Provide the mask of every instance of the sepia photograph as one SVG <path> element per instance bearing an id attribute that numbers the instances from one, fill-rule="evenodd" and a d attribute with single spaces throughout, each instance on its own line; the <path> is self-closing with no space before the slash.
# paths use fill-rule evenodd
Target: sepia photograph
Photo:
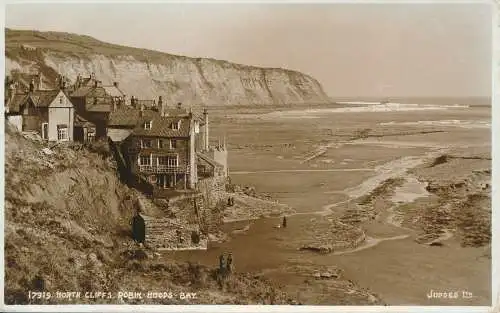
<path id="1" fill-rule="evenodd" d="M 495 49 L 492 43 L 497 26 L 494 1 L 458 2 L 400 2 L 329 3 L 215 2 L 12 3 L 5 5 L 4 144 L 4 311 L 18 310 L 35 305 L 168 305 L 232 305 L 299 306 L 440 306 L 493 307 L 492 267 L 492 104 Z"/>

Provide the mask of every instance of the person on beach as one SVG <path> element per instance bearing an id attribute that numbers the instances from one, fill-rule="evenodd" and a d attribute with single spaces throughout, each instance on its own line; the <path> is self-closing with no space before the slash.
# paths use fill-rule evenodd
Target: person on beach
<path id="1" fill-rule="evenodd" d="M 225 268 L 224 256 L 222 253 L 219 257 L 219 272 L 221 273 L 223 272 Z"/>
<path id="2" fill-rule="evenodd" d="M 227 267 L 228 273 L 231 273 L 233 270 L 233 260 L 232 253 L 229 253 L 228 257 L 227 258 Z"/>
<path id="3" fill-rule="evenodd" d="M 282 224 L 283 228 L 286 228 L 287 226 L 287 220 L 285 215 L 283 218 L 283 220 Z"/>

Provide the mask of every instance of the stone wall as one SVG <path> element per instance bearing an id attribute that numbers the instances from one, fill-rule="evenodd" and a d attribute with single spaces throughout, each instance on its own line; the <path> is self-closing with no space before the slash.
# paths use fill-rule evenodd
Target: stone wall
<path id="1" fill-rule="evenodd" d="M 192 250 L 207 249 L 207 236 L 201 232 L 199 226 L 195 224 L 188 224 L 181 220 L 168 218 L 155 218 L 142 215 L 145 223 L 145 244 L 147 247 L 159 250 Z M 195 232 L 199 238 L 199 242 L 196 242 L 194 234 Z"/>
<path id="2" fill-rule="evenodd" d="M 226 190 L 227 178 L 222 176 L 220 177 L 216 177 L 199 180 L 198 185 L 198 190 L 205 199 L 207 205 L 211 207 L 216 205 L 220 201 L 226 200 L 227 195 Z"/>

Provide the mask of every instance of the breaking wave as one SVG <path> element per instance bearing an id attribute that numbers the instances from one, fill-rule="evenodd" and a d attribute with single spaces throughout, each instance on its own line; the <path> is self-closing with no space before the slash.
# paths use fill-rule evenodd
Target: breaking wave
<path id="1" fill-rule="evenodd" d="M 392 103 L 387 103 L 385 104 L 372 104 L 364 106 L 359 106 L 335 108 L 309 109 L 299 110 L 281 111 L 273 112 L 261 115 L 262 118 L 319 118 L 326 113 L 372 113 L 395 112 L 417 111 L 438 110 L 443 110 L 461 108 L 469 108 L 469 105 L 448 105 L 426 104 L 414 104 Z"/>
<path id="2" fill-rule="evenodd" d="M 386 126 L 390 126 L 394 125 L 395 126 L 399 125 L 410 126 L 448 126 L 452 127 L 473 128 L 491 128 L 491 122 L 487 121 L 475 120 L 427 120 L 425 121 L 403 122 L 395 122 L 395 121 L 379 123 L 379 125 Z"/>

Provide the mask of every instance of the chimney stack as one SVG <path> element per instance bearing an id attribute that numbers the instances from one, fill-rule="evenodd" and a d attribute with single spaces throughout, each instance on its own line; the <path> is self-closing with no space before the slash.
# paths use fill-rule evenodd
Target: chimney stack
<path id="1" fill-rule="evenodd" d="M 182 103 L 180 102 L 177 103 L 177 108 L 180 109 L 182 108 Z"/>
<path id="2" fill-rule="evenodd" d="M 139 107 L 140 107 L 139 116 L 139 117 L 143 117 L 144 115 L 144 105 L 141 104 Z"/>
<path id="3" fill-rule="evenodd" d="M 208 112 L 206 108 L 205 108 L 203 112 L 204 120 L 205 125 L 204 126 L 205 129 L 204 134 L 204 147 L 207 152 L 209 149 L 209 129 Z"/>
<path id="4" fill-rule="evenodd" d="M 34 92 L 35 88 L 35 82 L 33 78 L 32 79 L 30 82 L 29 87 L 29 91 L 30 93 Z"/>
<path id="5" fill-rule="evenodd" d="M 96 73 L 92 72 L 90 78 L 91 80 L 95 80 L 95 74 Z"/>
<path id="6" fill-rule="evenodd" d="M 42 75 L 39 71 L 37 75 L 36 74 L 35 89 L 38 90 L 42 90 L 43 88 L 42 89 L 43 79 Z"/>
<path id="7" fill-rule="evenodd" d="M 165 116 L 165 109 L 163 103 L 162 96 L 159 96 L 158 100 L 158 104 L 157 106 L 159 113 L 160 111 L 160 116 Z"/>

